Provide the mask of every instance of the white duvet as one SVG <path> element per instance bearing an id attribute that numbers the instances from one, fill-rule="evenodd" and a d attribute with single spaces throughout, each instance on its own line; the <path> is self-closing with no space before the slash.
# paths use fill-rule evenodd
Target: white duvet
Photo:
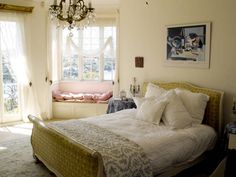
<path id="1" fill-rule="evenodd" d="M 191 161 L 195 159 L 207 150 L 211 149 L 215 144 L 216 138 L 216 134 L 213 128 L 205 125 L 194 125 L 190 128 L 175 130 L 171 130 L 171 128 L 163 125 L 163 124 L 159 126 L 151 123 L 139 120 L 135 118 L 136 114 L 136 109 L 128 109 L 111 114 L 88 118 L 80 120 L 89 122 L 93 124 L 98 125 L 111 131 L 115 133 L 123 136 L 135 142 L 142 147 L 144 151 L 150 160 L 153 170 L 154 175 L 161 173 L 165 170 L 165 168 L 185 162 Z"/>

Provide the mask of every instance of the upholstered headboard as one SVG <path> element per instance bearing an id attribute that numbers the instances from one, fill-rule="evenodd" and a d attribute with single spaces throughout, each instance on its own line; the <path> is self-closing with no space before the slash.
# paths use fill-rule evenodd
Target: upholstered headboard
<path id="1" fill-rule="evenodd" d="M 167 90 L 178 88 L 180 88 L 192 91 L 193 92 L 207 94 L 210 98 L 207 104 L 207 106 L 205 112 L 203 123 L 208 125 L 212 127 L 217 131 L 219 135 L 221 135 L 222 115 L 222 106 L 223 94 L 225 94 L 221 91 L 214 90 L 206 88 L 195 86 L 191 84 L 182 82 L 163 82 L 153 81 L 155 82 L 150 82 L 158 86 Z M 147 87 L 147 86 L 149 82 L 144 82 L 142 89 L 142 95 L 145 95 Z"/>

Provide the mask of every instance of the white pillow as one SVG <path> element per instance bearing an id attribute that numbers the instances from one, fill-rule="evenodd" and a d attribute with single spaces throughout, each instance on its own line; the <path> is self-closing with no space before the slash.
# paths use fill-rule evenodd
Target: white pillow
<path id="1" fill-rule="evenodd" d="M 166 90 L 162 88 L 161 88 L 158 86 L 154 84 L 150 83 L 148 83 L 147 88 L 145 95 L 145 98 L 152 97 L 158 97 L 162 95 L 164 93 L 166 93 Z"/>
<path id="2" fill-rule="evenodd" d="M 157 98 L 155 97 L 149 97 L 147 98 L 143 97 L 133 97 L 133 99 L 136 105 L 137 109 L 139 109 L 142 103 L 147 100 L 152 100 Z"/>
<path id="3" fill-rule="evenodd" d="M 176 94 L 180 97 L 184 105 L 192 117 L 194 121 L 194 123 L 201 124 L 203 120 L 206 106 L 208 101 L 209 101 L 209 96 L 201 93 L 194 93 L 190 91 L 177 88 L 175 90 Z"/>
<path id="4" fill-rule="evenodd" d="M 152 123 L 157 124 L 159 125 L 163 112 L 167 103 L 167 101 L 165 100 L 158 101 L 157 99 L 145 99 L 138 108 L 136 116 L 137 120 L 138 119 Z"/>
<path id="5" fill-rule="evenodd" d="M 166 106 L 163 115 L 162 119 L 165 125 L 170 126 L 174 129 L 179 129 L 186 128 L 192 126 L 192 118 L 191 116 L 186 109 L 181 100 L 176 94 L 174 90 L 169 90 L 165 95 L 169 103 Z"/>

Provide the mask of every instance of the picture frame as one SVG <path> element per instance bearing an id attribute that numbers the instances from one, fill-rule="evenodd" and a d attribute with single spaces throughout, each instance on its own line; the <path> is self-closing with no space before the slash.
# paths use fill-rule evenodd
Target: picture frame
<path id="1" fill-rule="evenodd" d="M 210 21 L 205 23 L 196 23 L 192 24 L 176 25 L 166 26 L 166 55 L 164 65 L 169 66 L 185 67 L 204 68 L 209 68 L 210 60 L 210 49 L 211 29 L 211 25 Z"/>

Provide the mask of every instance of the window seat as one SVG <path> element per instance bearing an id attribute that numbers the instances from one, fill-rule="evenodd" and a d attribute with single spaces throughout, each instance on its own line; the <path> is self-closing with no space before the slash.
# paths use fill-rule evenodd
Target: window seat
<path id="1" fill-rule="evenodd" d="M 102 114 L 106 114 L 108 100 L 112 97 L 112 82 L 110 81 L 97 82 L 93 81 L 74 82 L 70 81 L 63 81 L 65 82 L 60 82 L 53 85 L 52 93 L 53 101 L 53 118 L 77 118 L 93 116 Z"/>
<path id="2" fill-rule="evenodd" d="M 56 91 L 58 92 L 53 92 L 53 100 L 57 102 L 67 102 L 84 103 L 107 103 L 108 101 L 112 96 L 112 91 L 110 91 L 103 93 L 74 93 L 70 92 Z"/>

